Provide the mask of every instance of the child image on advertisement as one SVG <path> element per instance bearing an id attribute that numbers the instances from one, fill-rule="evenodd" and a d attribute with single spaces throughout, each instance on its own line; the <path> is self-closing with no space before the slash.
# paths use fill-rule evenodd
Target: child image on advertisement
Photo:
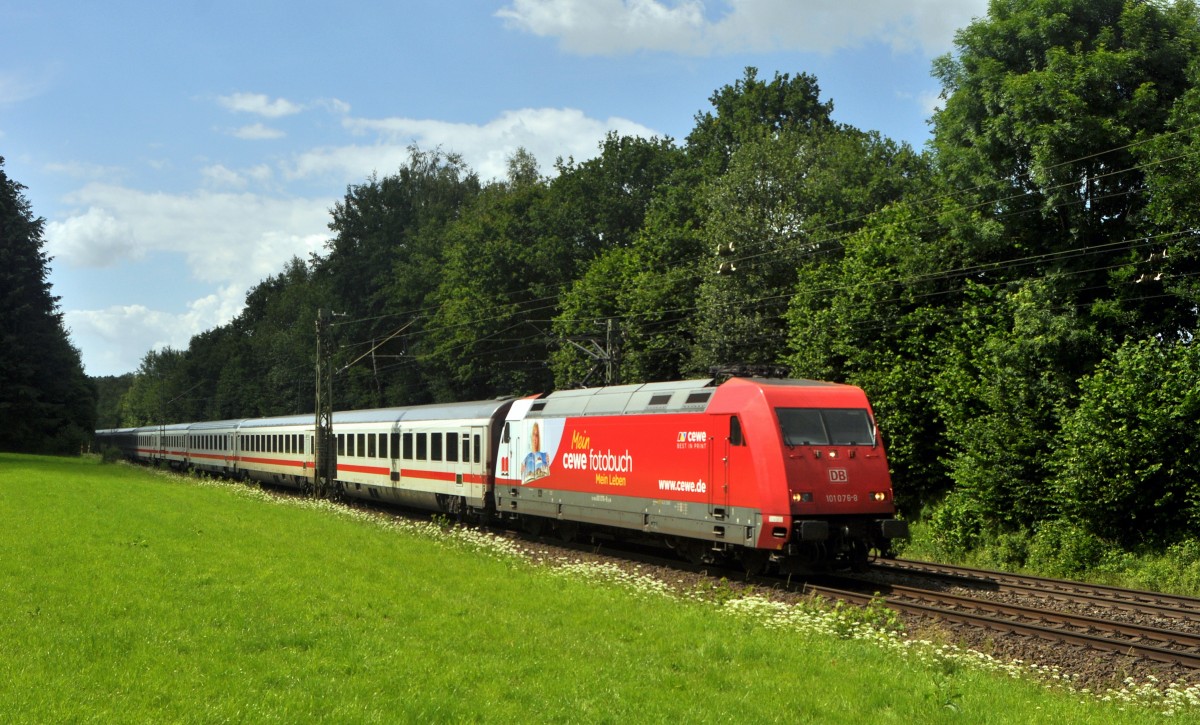
<path id="1" fill-rule="evenodd" d="M 547 453 L 541 449 L 542 445 L 539 425 L 535 422 L 532 427 L 531 440 L 531 451 L 525 458 L 522 465 L 522 482 L 526 483 L 549 475 L 549 461 Z"/>

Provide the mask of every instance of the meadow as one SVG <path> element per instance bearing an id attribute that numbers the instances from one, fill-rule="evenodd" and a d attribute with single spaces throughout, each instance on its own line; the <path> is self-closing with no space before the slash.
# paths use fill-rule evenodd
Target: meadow
<path id="1" fill-rule="evenodd" d="M 0 454 L 0 712 L 7 723 L 88 722 L 574 722 L 1089 723 L 1174 721 L 1200 715 L 1193 690 L 1165 696 L 1135 687 L 1116 693 L 1083 693 L 1032 668 L 904 638 L 869 626 L 870 615 L 740 598 L 680 595 L 653 581 L 603 567 L 533 563 L 515 546 L 481 534 L 430 524 L 401 523 L 317 502 L 271 497 L 245 485 L 201 480 L 87 458 L 51 458 Z"/>

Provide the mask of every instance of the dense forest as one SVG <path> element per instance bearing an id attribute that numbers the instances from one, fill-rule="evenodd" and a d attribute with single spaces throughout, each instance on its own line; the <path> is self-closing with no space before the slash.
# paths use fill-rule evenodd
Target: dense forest
<path id="1" fill-rule="evenodd" d="M 788 375 L 854 383 L 871 396 L 889 448 L 898 499 L 906 515 L 934 520 L 948 550 L 965 549 L 997 531 L 1155 547 L 1184 538 L 1200 526 L 1200 348 L 1195 344 L 1200 258 L 1200 14 L 1193 3 L 1138 0 L 992 0 L 988 15 L 957 32 L 954 51 L 933 64 L 943 97 L 931 120 L 932 140 L 922 151 L 837 122 L 814 77 L 804 73 L 760 77 L 755 69 L 714 93 L 684 140 L 607 136 L 593 160 L 558 159 L 548 177 L 524 150 L 511 156 L 505 179 L 483 182 L 451 149 L 412 149 L 402 169 L 352 185 L 332 210 L 324 253 L 290 261 L 251 291 L 237 319 L 195 337 L 187 349 L 149 352 L 119 406 L 123 425 L 306 412 L 313 410 L 314 326 L 319 309 L 337 312 L 334 400 L 343 409 L 522 394 L 572 386 L 702 377 L 732 366 L 780 368 Z"/>
<path id="2" fill-rule="evenodd" d="M 95 426 L 96 390 L 85 374 L 79 352 L 71 343 L 55 296 L 48 281 L 49 269 L 43 233 L 44 219 L 34 216 L 21 184 L 9 178 L 4 170 L 4 159 L 0 156 L 0 451 L 77 454 L 88 446 Z"/>

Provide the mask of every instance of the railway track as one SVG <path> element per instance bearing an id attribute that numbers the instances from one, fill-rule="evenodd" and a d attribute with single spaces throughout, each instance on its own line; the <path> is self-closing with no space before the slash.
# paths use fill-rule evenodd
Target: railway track
<path id="1" fill-rule="evenodd" d="M 837 587 L 823 584 L 805 584 L 805 591 L 824 597 L 864 604 L 879 598 L 889 607 L 900 612 L 932 617 L 1001 633 L 1025 636 L 1087 648 L 1092 650 L 1122 654 L 1191 669 L 1200 669 L 1200 635 L 1064 612 L 992 601 L 913 587 L 894 585 L 863 587 L 862 580 L 848 579 Z M 834 577 L 822 581 L 838 581 Z"/>
<path id="2" fill-rule="evenodd" d="M 879 598 L 896 611 L 939 619 L 999 633 L 1007 633 L 1104 652 L 1114 653 L 1200 671 L 1200 599 L 1107 586 L 904 560 L 881 560 L 871 567 L 869 579 L 828 577 L 809 581 L 808 590 L 817 595 L 859 603 Z M 908 583 L 917 582 L 917 586 L 879 581 L 878 574 L 903 575 Z"/>
<path id="3" fill-rule="evenodd" d="M 915 574 L 965 588 L 1024 594 L 1073 604 L 1088 605 L 1154 616 L 1200 623 L 1200 598 L 1191 597 L 1024 575 L 898 559 L 878 560 L 872 567 L 874 572 Z"/>

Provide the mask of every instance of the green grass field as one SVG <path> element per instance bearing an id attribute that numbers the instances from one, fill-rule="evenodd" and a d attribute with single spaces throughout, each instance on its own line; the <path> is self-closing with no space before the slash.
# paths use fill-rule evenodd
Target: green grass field
<path id="1" fill-rule="evenodd" d="M 600 572 L 536 565 L 470 535 L 440 533 L 435 526 L 397 526 L 304 501 L 272 501 L 246 486 L 200 482 L 91 459 L 56 459 L 0 454 L 0 715 L 5 723 L 282 721 L 379 722 L 587 722 L 1073 723 L 1150 722 L 1200 715 L 1160 701 L 1125 706 L 1012 676 L 1010 668 L 970 665 L 965 659 L 858 633 L 851 620 L 798 611 L 762 613 L 766 604 L 672 596 Z"/>

